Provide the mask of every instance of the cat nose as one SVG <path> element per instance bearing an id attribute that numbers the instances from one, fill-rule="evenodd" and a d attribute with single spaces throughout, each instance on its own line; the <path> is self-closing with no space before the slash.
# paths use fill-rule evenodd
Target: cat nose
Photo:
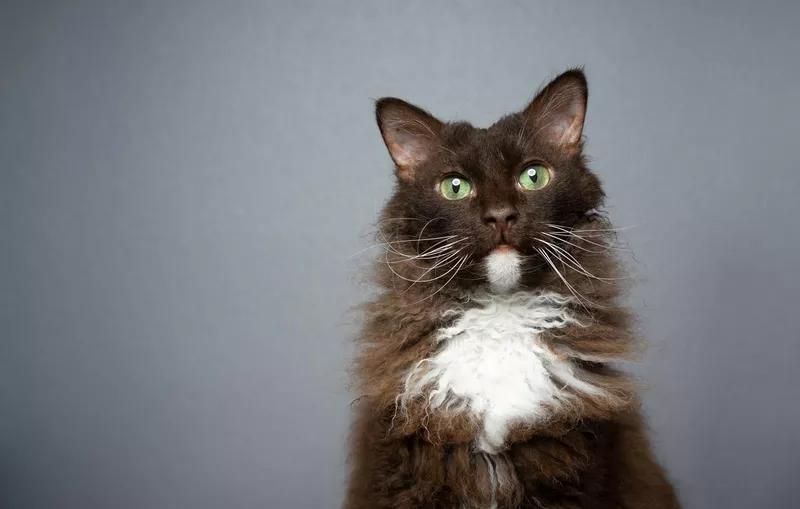
<path id="1" fill-rule="evenodd" d="M 504 206 L 490 209 L 484 214 L 483 219 L 484 223 L 493 228 L 502 232 L 507 231 L 517 219 L 518 215 L 516 209 L 510 206 Z"/>

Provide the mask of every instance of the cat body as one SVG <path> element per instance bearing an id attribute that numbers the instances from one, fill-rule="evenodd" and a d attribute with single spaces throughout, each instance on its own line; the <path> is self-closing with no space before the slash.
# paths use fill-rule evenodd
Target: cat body
<path id="1" fill-rule="evenodd" d="M 395 98 L 377 102 L 378 124 L 397 169 L 397 189 L 380 217 L 379 239 L 386 253 L 374 268 L 374 282 L 384 290 L 364 307 L 364 323 L 353 373 L 356 393 L 346 509 L 411 508 L 471 509 L 538 508 L 678 508 L 674 491 L 651 451 L 639 411 L 635 385 L 615 366 L 633 356 L 638 346 L 631 334 L 629 312 L 617 304 L 623 280 L 615 254 L 615 231 L 598 211 L 604 197 L 598 178 L 585 166 L 582 133 L 587 94 L 584 73 L 573 69 L 553 80 L 522 112 L 505 117 L 486 130 L 463 123 L 443 124 L 426 112 Z"/>

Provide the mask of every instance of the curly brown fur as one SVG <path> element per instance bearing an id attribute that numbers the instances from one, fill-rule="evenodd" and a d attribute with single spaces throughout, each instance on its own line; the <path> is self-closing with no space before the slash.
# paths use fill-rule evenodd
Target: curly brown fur
<path id="1" fill-rule="evenodd" d="M 582 128 L 587 96 L 584 73 L 573 69 L 553 80 L 522 112 L 504 117 L 488 129 L 477 129 L 466 123 L 442 123 L 420 109 L 396 99 L 381 99 L 377 106 L 378 123 L 397 168 L 397 190 L 383 211 L 376 239 L 385 251 L 374 267 L 373 280 L 383 291 L 363 308 L 364 327 L 358 339 L 358 356 L 354 366 L 355 416 L 351 437 L 350 472 L 345 509 L 412 508 L 678 508 L 678 503 L 670 483 L 652 454 L 639 410 L 635 384 L 616 365 L 637 353 L 629 312 L 617 304 L 625 285 L 615 249 L 615 231 L 599 212 L 604 196 L 599 179 L 587 168 L 583 150 Z M 455 321 L 459 313 L 480 305 L 479 295 L 492 295 L 483 260 L 501 245 L 506 243 L 523 257 L 519 291 L 547 291 L 570 297 L 566 311 L 576 322 L 540 332 L 538 341 L 598 392 L 590 394 L 565 385 L 563 391 L 568 404 L 551 404 L 544 419 L 518 420 L 509 425 L 502 448 L 490 454 L 475 445 L 482 428 L 480 416 L 463 409 L 431 408 L 429 395 L 400 401 L 411 369 L 443 348 L 436 335 Z M 554 176 L 547 188 L 530 193 L 520 191 L 513 179 L 530 161 L 545 163 Z M 444 177 L 454 173 L 470 179 L 478 191 L 468 199 L 445 201 L 435 189 Z M 486 219 L 499 208 L 511 211 L 505 230 Z"/>

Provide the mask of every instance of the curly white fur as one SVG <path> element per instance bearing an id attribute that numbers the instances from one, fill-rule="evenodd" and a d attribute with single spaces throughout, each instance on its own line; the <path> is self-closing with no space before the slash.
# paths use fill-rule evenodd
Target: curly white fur
<path id="1" fill-rule="evenodd" d="M 496 453 L 504 444 L 509 425 L 515 422 L 535 423 L 547 417 L 549 409 L 569 404 L 572 397 L 566 388 L 593 395 L 602 395 L 603 391 L 581 379 L 571 361 L 556 355 L 541 342 L 540 333 L 545 330 L 580 323 L 566 308 L 573 298 L 550 292 L 518 292 L 507 295 L 495 295 L 478 299 L 481 305 L 471 309 L 450 311 L 459 317 L 451 326 L 441 329 L 437 337 L 441 347 L 434 355 L 417 363 L 404 379 L 404 391 L 399 397 L 402 405 L 412 398 L 425 397 L 430 411 L 470 412 L 482 421 L 482 433 L 477 442 L 478 448 L 488 453 Z"/>

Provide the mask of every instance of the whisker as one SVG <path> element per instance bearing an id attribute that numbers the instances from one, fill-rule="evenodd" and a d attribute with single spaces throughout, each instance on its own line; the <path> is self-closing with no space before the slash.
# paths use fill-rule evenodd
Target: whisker
<path id="1" fill-rule="evenodd" d="M 547 226 L 565 231 L 570 233 L 573 232 L 610 232 L 623 231 L 631 229 L 640 226 L 641 224 L 632 225 L 627 227 L 615 228 L 581 229 L 574 229 L 559 225 L 551 224 L 547 224 Z"/>
<path id="2" fill-rule="evenodd" d="M 564 249 L 549 243 L 546 249 L 556 257 L 560 261 L 565 269 L 568 267 L 589 278 L 605 282 L 605 278 L 601 278 L 589 272 L 577 259 Z M 566 255 L 567 259 L 564 259 Z"/>
<path id="3" fill-rule="evenodd" d="M 432 294 L 419 302 L 426 300 L 433 297 L 446 287 L 453 279 L 458 273 L 461 269 L 464 264 L 467 260 L 474 252 L 474 250 L 470 254 L 462 257 L 461 261 L 456 270 L 450 278 L 437 290 Z"/>
<path id="4" fill-rule="evenodd" d="M 396 243 L 404 243 L 417 242 L 417 239 L 408 239 L 406 240 L 398 240 L 389 242 L 389 241 L 376 244 L 370 246 L 366 248 L 362 249 L 351 255 L 346 259 L 349 259 L 371 249 L 386 247 Z M 448 236 L 436 237 L 424 239 L 426 241 L 440 240 L 445 240 L 451 239 L 457 237 L 456 235 L 450 235 Z"/>
<path id="5" fill-rule="evenodd" d="M 547 262 L 555 272 L 556 274 L 562 281 L 567 287 L 571 293 L 575 296 L 579 303 L 584 300 L 586 300 L 582 295 L 577 292 L 574 288 L 566 279 L 557 268 L 545 251 L 540 249 L 536 248 L 542 256 Z M 582 304 L 581 304 L 584 308 L 588 313 L 588 308 Z"/>
<path id="6" fill-rule="evenodd" d="M 411 266 L 423 269 L 429 268 L 427 263 L 412 263 L 416 261 L 429 262 L 437 262 L 444 258 L 447 258 L 453 254 L 458 252 L 460 250 L 452 249 L 434 256 L 421 258 L 404 258 L 388 261 L 388 263 L 397 265 L 398 264 L 411 264 Z"/>
<path id="7" fill-rule="evenodd" d="M 386 260 L 386 263 L 390 265 L 409 264 L 418 269 L 424 270 L 438 267 L 444 262 L 451 260 L 453 256 L 457 256 L 463 247 L 458 249 L 452 249 L 435 256 L 418 259 L 428 263 L 416 263 L 416 259 L 405 258 L 398 260 Z M 433 267 L 431 267 L 427 264 L 433 262 Z"/>
<path id="8" fill-rule="evenodd" d="M 584 247 L 571 242 L 565 238 L 545 232 L 542 232 L 542 234 L 551 238 L 559 242 L 561 242 L 588 253 L 595 254 L 601 254 L 610 250 L 615 249 L 623 249 L 621 248 L 616 248 L 610 245 L 604 246 L 603 250 L 594 250 L 588 249 Z M 571 235 L 566 238 L 575 237 Z M 591 243 L 594 245 L 598 245 L 599 244 Z"/>
<path id="9" fill-rule="evenodd" d="M 558 241 L 569 245 L 588 253 L 597 254 L 601 254 L 610 250 L 623 251 L 630 251 L 630 248 L 626 248 L 614 246 L 612 242 L 608 244 L 603 244 L 591 241 L 580 236 L 570 234 L 562 236 L 546 232 L 541 232 L 545 235 Z M 592 250 L 568 241 L 567 238 L 573 238 L 573 237 L 581 240 L 587 243 L 599 247 L 604 248 L 600 250 Z"/>
<path id="10" fill-rule="evenodd" d="M 556 274 L 564 283 L 572 294 L 577 299 L 579 304 L 586 312 L 591 314 L 591 312 L 587 306 L 587 304 L 594 307 L 605 307 L 590 300 L 585 297 L 573 287 L 561 273 L 544 250 L 537 248 L 535 248 L 547 262 Z"/>
<path id="11" fill-rule="evenodd" d="M 422 240 L 428 241 L 444 239 L 444 240 L 451 239 L 457 237 L 457 235 L 446 235 L 448 236 L 431 237 L 423 239 Z M 405 243 L 418 242 L 418 239 L 404 239 L 402 240 L 397 240 L 391 241 L 388 243 Z"/>
<path id="12" fill-rule="evenodd" d="M 381 224 L 386 222 L 395 221 L 402 221 L 406 220 L 413 221 L 422 221 L 422 219 L 420 218 L 408 217 L 394 217 L 390 218 L 387 218 L 379 220 L 376 224 Z"/>
<path id="13" fill-rule="evenodd" d="M 394 245 L 395 244 L 407 242 L 416 242 L 418 239 L 408 240 L 401 240 L 389 241 L 386 236 L 382 231 L 378 231 L 378 235 L 380 235 L 384 241 L 384 247 L 387 247 L 387 249 L 401 256 L 411 256 L 398 250 Z M 431 240 L 440 238 L 439 237 L 435 237 L 431 239 Z M 450 240 L 448 239 L 444 239 L 443 241 Z M 455 236 L 449 237 L 454 238 Z"/>
<path id="14" fill-rule="evenodd" d="M 579 239 L 585 243 L 599 247 L 607 248 L 612 250 L 623 251 L 631 251 L 630 248 L 618 247 L 613 245 L 614 241 L 613 240 L 608 244 L 604 244 L 587 239 L 582 236 L 573 234 L 569 234 L 566 238 L 574 238 Z M 602 237 L 598 235 L 594 237 Z M 557 237 L 562 239 L 564 237 Z"/>
<path id="15" fill-rule="evenodd" d="M 440 242 L 432 246 L 428 249 L 422 252 L 417 256 L 421 257 L 425 257 L 430 256 L 439 252 L 446 251 L 459 242 L 463 242 L 467 240 L 467 239 L 463 237 L 459 239 L 442 246 L 436 246 L 442 242 Z"/>
<path id="16" fill-rule="evenodd" d="M 592 238 L 608 237 L 614 234 L 608 232 L 580 232 L 573 230 L 554 230 L 550 232 L 555 235 L 572 236 L 584 236 Z"/>
<path id="17" fill-rule="evenodd" d="M 378 229 L 377 235 L 384 241 L 377 246 L 385 248 L 384 261 L 391 272 L 399 279 L 407 281 L 413 285 L 420 282 L 432 282 L 444 277 L 451 272 L 447 270 L 444 275 L 439 275 L 435 277 L 425 278 L 434 270 L 455 261 L 462 248 L 455 247 L 469 239 L 455 235 L 446 235 L 423 238 L 424 232 L 422 230 L 416 239 L 407 239 L 389 240 L 387 232 Z M 413 278 L 407 277 L 396 270 L 393 266 L 407 263 L 424 272 Z M 421 242 L 434 242 L 420 253 Z M 416 249 L 409 249 L 402 247 L 416 243 Z M 423 226 L 423 230 L 433 221 L 432 219 Z M 397 291 L 396 280 L 393 280 L 393 286 Z M 415 262 L 417 261 L 426 262 L 421 264 Z"/>
<path id="18" fill-rule="evenodd" d="M 564 275 L 566 276 L 567 267 L 575 270 L 579 273 L 582 273 L 582 271 L 577 269 L 566 261 L 559 253 L 557 250 L 546 247 L 545 246 L 545 250 L 552 254 L 556 258 L 560 261 L 564 270 Z M 590 285 L 592 294 L 596 293 L 595 292 L 594 284 L 591 278 L 588 274 L 583 274 L 586 275 Z"/>
<path id="19" fill-rule="evenodd" d="M 451 260 L 458 256 L 460 249 L 448 256 L 448 258 L 439 262 L 430 268 L 424 273 L 406 289 L 403 293 L 407 292 L 409 289 L 419 282 L 431 282 L 439 279 L 447 275 L 449 271 L 444 273 L 444 274 L 431 279 L 422 281 L 423 277 L 436 268 L 447 263 Z"/>
<path id="20" fill-rule="evenodd" d="M 393 253 L 403 258 L 404 259 L 393 263 L 400 263 L 405 261 L 424 260 L 436 259 L 444 255 L 453 250 L 453 246 L 457 243 L 467 241 L 466 237 L 442 246 L 434 248 L 433 247 L 417 255 L 409 255 L 392 249 Z"/>
<path id="21" fill-rule="evenodd" d="M 440 217 L 436 217 L 425 223 L 427 224 L 425 224 L 422 228 L 418 236 L 417 250 L 419 250 L 419 246 L 420 240 L 426 228 L 433 222 L 439 219 L 443 219 Z"/>
<path id="22" fill-rule="evenodd" d="M 628 279 L 626 278 L 606 278 L 597 276 L 589 272 L 585 268 L 571 253 L 556 245 L 538 238 L 536 240 L 545 244 L 551 247 L 556 255 L 560 258 L 559 253 L 563 253 L 574 265 L 567 263 L 570 267 L 588 277 L 602 281 L 614 281 Z M 561 261 L 566 263 L 566 259 Z"/>

